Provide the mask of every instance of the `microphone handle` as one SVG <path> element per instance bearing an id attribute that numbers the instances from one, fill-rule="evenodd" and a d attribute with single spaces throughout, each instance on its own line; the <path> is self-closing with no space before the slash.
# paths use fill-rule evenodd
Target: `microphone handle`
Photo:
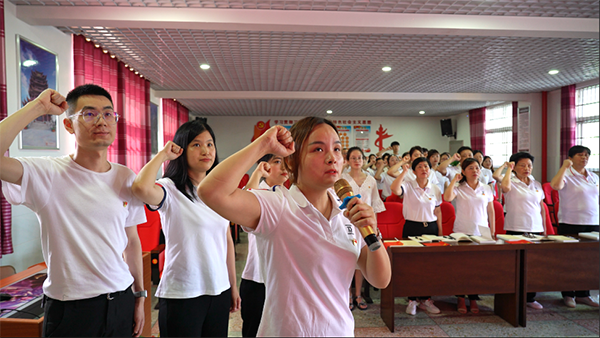
<path id="1" fill-rule="evenodd" d="M 368 225 L 367 226 L 359 227 L 358 228 L 368 247 L 371 252 L 375 251 L 381 247 L 381 243 L 378 239 L 372 227 Z"/>

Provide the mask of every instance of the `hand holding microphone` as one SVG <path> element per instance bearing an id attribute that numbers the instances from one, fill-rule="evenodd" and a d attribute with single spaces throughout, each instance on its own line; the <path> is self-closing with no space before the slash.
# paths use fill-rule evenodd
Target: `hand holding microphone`
<path id="1" fill-rule="evenodd" d="M 350 184 L 345 179 L 341 179 L 335 182 L 334 187 L 336 194 L 344 203 L 339 207 L 342 209 L 347 208 L 344 214 L 359 230 L 365 241 L 370 251 L 375 251 L 381 247 L 381 243 L 378 239 L 372 227 L 377 225 L 377 221 L 372 208 L 360 200 L 360 195 L 354 195 Z"/>

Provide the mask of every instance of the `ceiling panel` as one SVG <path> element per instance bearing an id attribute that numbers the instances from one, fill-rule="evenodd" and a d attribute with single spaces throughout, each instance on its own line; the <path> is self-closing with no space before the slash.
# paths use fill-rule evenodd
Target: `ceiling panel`
<path id="1" fill-rule="evenodd" d="M 511 16 L 566 17 L 583 18 L 598 18 L 599 1 L 591 0 L 570 1 L 558 0 L 513 0 L 491 1 L 480 0 L 476 1 L 466 0 L 335 0 L 309 1 L 302 0 L 288 1 L 254 0 L 224 0 L 220 1 L 190 0 L 11 0 L 12 3 L 19 5 L 76 6 L 122 6 L 153 7 L 180 7 L 238 9 L 296 10 L 341 11 L 376 12 L 416 14 L 488 15 Z"/>
<path id="2" fill-rule="evenodd" d="M 441 101 L 347 101 L 325 100 L 193 100 L 182 99 L 177 100 L 195 113 L 193 114 L 199 116 L 328 116 L 332 118 L 339 116 L 347 117 L 360 116 L 447 116 L 481 107 L 501 103 L 497 101 L 455 101 L 451 102 Z M 326 110 L 333 110 L 333 115 L 327 115 Z M 424 110 L 426 115 L 419 115 L 419 110 Z"/>
<path id="3" fill-rule="evenodd" d="M 64 32 L 81 33 L 99 44 L 146 76 L 157 90 L 242 91 L 409 92 L 482 93 L 527 93 L 553 89 L 599 77 L 599 44 L 597 39 L 414 35 L 353 34 L 178 30 L 172 29 L 139 29 L 100 27 L 60 27 Z M 198 67 L 204 62 L 212 66 L 206 72 Z M 547 72 L 556 68 L 562 71 L 553 77 Z M 383 66 L 393 67 L 390 73 L 380 71 Z"/>

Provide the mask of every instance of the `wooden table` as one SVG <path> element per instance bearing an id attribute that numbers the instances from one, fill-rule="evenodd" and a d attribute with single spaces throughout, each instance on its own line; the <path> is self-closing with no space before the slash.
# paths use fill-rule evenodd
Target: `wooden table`
<path id="1" fill-rule="evenodd" d="M 551 243 L 531 244 L 527 245 L 525 251 L 524 282 L 523 298 L 527 292 L 563 291 L 586 290 L 597 290 L 600 284 L 600 245 L 598 241 L 580 238 L 580 243 Z M 521 312 L 520 325 L 526 326 L 526 305 L 523 301 Z"/>
<path id="2" fill-rule="evenodd" d="M 36 319 L 22 319 L 0 318 L 0 337 L 41 337 L 42 333 L 43 317 Z M 149 291 L 144 305 L 145 321 L 142 336 L 151 337 L 151 275 L 150 252 L 143 252 L 143 268 L 144 288 Z M 0 280 L 0 288 L 14 283 L 26 278 L 46 269 L 46 264 L 42 262 L 12 276 Z"/>
<path id="3" fill-rule="evenodd" d="M 482 294 L 495 294 L 494 307 L 494 312 L 514 326 L 519 326 L 520 313 L 521 289 L 520 285 L 523 257 L 522 253 L 524 245 L 490 245 L 462 244 L 442 247 L 389 247 L 387 250 L 390 257 L 392 269 L 392 279 L 388 287 L 381 290 L 381 317 L 390 331 L 394 331 L 394 297 Z"/>

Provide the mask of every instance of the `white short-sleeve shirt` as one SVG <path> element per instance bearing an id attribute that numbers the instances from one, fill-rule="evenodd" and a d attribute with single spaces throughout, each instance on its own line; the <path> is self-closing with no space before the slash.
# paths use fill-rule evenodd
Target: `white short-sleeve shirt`
<path id="1" fill-rule="evenodd" d="M 516 177 L 513 172 L 511 174 L 511 190 L 504 194 L 506 212 L 504 228 L 506 230 L 522 232 L 543 232 L 544 230 L 541 212 L 541 202 L 545 197 L 541 184 L 535 180 L 533 176 L 529 176 L 530 184 L 527 185 Z"/>
<path id="2" fill-rule="evenodd" d="M 260 263 L 255 235 L 251 231 L 248 234 L 248 251 L 245 268 L 244 269 L 241 277 L 244 279 L 264 284 L 264 279 L 261 273 Z M 258 189 L 265 190 L 273 190 L 264 179 L 259 185 Z"/>
<path id="3" fill-rule="evenodd" d="M 51 298 L 63 301 L 92 298 L 102 294 L 125 290 L 134 280 L 122 256 L 128 242 L 125 228 L 146 222 L 146 218 L 143 203 L 132 195 L 131 188 L 135 175 L 129 168 L 115 163 L 110 163 L 111 167 L 109 171 L 100 173 L 81 167 L 69 155 L 61 157 L 16 158 L 24 166 L 21 186 L 2 181 L 5 197 L 13 205 L 24 205 L 36 213 L 40 224 L 42 253 L 48 268 L 48 274 L 43 286 L 44 293 Z"/>
<path id="4" fill-rule="evenodd" d="M 493 173 L 490 169 L 482 168 L 481 169 L 481 174 L 479 178 L 479 181 L 486 185 L 490 184 L 495 183 L 495 181 L 493 177 Z"/>
<path id="5" fill-rule="evenodd" d="M 559 196 L 560 202 L 558 214 L 559 223 L 579 225 L 599 225 L 599 177 L 594 173 L 587 170 L 587 177 L 570 168 L 565 173 L 563 189 L 559 190 Z"/>
<path id="6" fill-rule="evenodd" d="M 379 181 L 381 184 L 382 194 L 381 194 L 384 199 L 388 197 L 392 194 L 391 189 L 391 185 L 394 181 L 396 177 L 390 176 L 386 171 L 381 173 L 381 178 Z"/>
<path id="7" fill-rule="evenodd" d="M 362 248 L 365 244 L 358 232 L 337 206 L 342 202 L 328 189 L 328 193 L 333 205 L 330 220 L 326 219 L 305 197 L 294 184 L 289 190 L 279 186 L 275 187 L 274 191 L 252 190 L 261 205 L 261 217 L 255 230 L 245 229 L 255 233 L 266 289 L 266 297 L 258 336 L 354 336 L 354 319 L 348 307 L 348 291 Z"/>
<path id="8" fill-rule="evenodd" d="M 434 208 L 440 205 L 442 201 L 441 192 L 438 186 L 428 181 L 427 185 L 423 188 L 420 188 L 416 180 L 405 181 L 402 183 L 403 195 L 403 215 L 406 220 L 418 222 L 433 222 L 438 219 L 434 213 Z"/>
<path id="9" fill-rule="evenodd" d="M 180 192 L 170 178 L 162 178 L 157 181 L 166 191 L 165 199 L 159 211 L 162 226 L 165 237 L 165 261 L 162 277 L 156 292 L 156 297 L 178 299 L 193 298 L 203 295 L 218 295 L 230 288 L 227 263 L 227 242 L 229 234 L 229 222 L 207 206 L 197 195 L 196 191 L 191 192 L 196 198 L 193 202 Z"/>
<path id="10" fill-rule="evenodd" d="M 455 166 L 447 166 L 446 171 L 446 175 L 445 175 L 449 180 L 450 182 L 458 173 L 459 175 L 462 171 L 460 164 L 459 164 Z"/>
<path id="11" fill-rule="evenodd" d="M 449 179 L 436 170 L 434 170 L 435 176 L 437 181 L 436 185 L 440 188 L 440 190 L 442 193 L 443 194 L 445 190 L 445 184 L 447 183 L 449 184 L 450 183 Z"/>
<path id="12" fill-rule="evenodd" d="M 462 182 L 454 189 L 456 196 L 454 200 L 456 204 L 456 218 L 454 224 L 453 232 L 458 233 L 464 233 L 470 235 L 481 236 L 478 226 L 488 226 L 488 216 L 487 209 L 489 202 L 493 202 L 493 192 L 489 186 L 480 182 L 475 189 L 471 188 L 466 182 Z"/>
<path id="13" fill-rule="evenodd" d="M 363 202 L 369 205 L 373 208 L 375 213 L 379 213 L 386 210 L 385 206 L 379 195 L 377 188 L 376 181 L 372 176 L 368 175 L 362 185 L 363 186 L 358 186 L 358 185 L 350 175 L 351 174 L 343 173 L 342 178 L 346 179 L 352 187 L 354 195 L 360 194 Z"/>

